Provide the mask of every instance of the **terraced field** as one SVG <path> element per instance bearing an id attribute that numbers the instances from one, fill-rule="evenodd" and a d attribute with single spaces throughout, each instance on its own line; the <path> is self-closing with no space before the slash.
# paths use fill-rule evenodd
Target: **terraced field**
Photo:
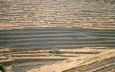
<path id="1" fill-rule="evenodd" d="M 99 29 L 115 29 L 115 8 L 115 1 L 113 0 L 92 0 L 55 0 L 20 0 L 0 0 L 0 24 L 0 30 L 16 29 L 21 29 L 35 27 L 64 27 L 62 26 L 69 27 L 78 27 L 82 28 Z"/>
<path id="2" fill-rule="evenodd" d="M 27 69 L 33 67 L 51 63 L 57 61 L 64 60 L 73 57 L 78 57 L 84 55 L 95 55 L 102 52 L 106 50 L 114 49 L 115 47 L 115 1 L 113 0 L 0 0 L 0 47 L 9 48 L 11 48 L 12 54 L 11 54 L 14 59 L 15 59 L 14 62 L 19 64 L 14 65 L 13 63 L 13 68 L 14 72 L 16 71 L 23 72 Z M 48 53 L 48 52 L 53 49 L 65 52 L 63 53 L 65 54 L 58 54 Z M 109 70 L 110 70 L 109 66 L 113 68 L 114 68 L 114 63 L 112 63 L 108 66 Z M 99 29 L 97 30 L 90 30 L 92 29 Z M 105 61 L 101 63 L 105 63 L 107 61 Z M 79 29 L 81 28 L 86 28 L 84 29 Z M 103 71 L 98 71 L 100 72 L 104 71 L 102 70 Z M 38 28 L 41 27 L 43 28 Z M 25 64 L 20 64 L 23 63 Z"/>
<path id="3" fill-rule="evenodd" d="M 112 58 L 111 58 L 98 62 L 85 66 L 82 66 L 73 70 L 67 72 L 112 72 L 112 69 L 115 69 L 115 57 L 114 57 Z"/>
<path id="4" fill-rule="evenodd" d="M 89 30 L 85 29 L 71 28 L 65 28 L 61 27 L 63 28 L 44 28 L 32 29 L 16 30 L 8 30 L 0 31 L 0 46 L 10 48 L 30 48 L 45 49 L 58 48 L 62 49 L 65 48 L 70 49 L 68 48 L 89 47 L 93 47 L 97 46 L 102 47 L 100 46 L 104 47 L 102 46 L 114 47 L 115 42 L 114 38 L 115 40 L 115 31 L 113 30 Z"/>
<path id="5" fill-rule="evenodd" d="M 115 47 L 115 31 L 113 30 L 92 30 L 76 28 L 72 28 L 56 27 L 57 28 L 53 27 L 55 28 L 39 28 L 35 29 L 29 28 L 31 29 L 15 30 L 6 30 L 0 31 L 0 46 L 2 47 L 11 48 L 12 52 L 12 55 L 16 62 L 17 63 L 33 62 L 37 62 L 35 63 L 33 63 L 32 67 L 34 67 L 37 65 L 42 66 L 40 65 L 48 64 L 53 62 L 67 59 L 73 57 L 78 57 L 82 55 L 94 55 L 110 49 L 114 49 Z M 47 52 L 53 49 L 56 49 L 65 53 L 63 54 L 53 54 Z M 15 69 L 17 67 L 21 67 L 19 69 L 21 68 L 22 72 L 24 72 L 25 69 L 28 69 L 28 67 L 23 70 L 21 66 L 27 66 L 23 64 L 19 64 L 21 65 L 16 65 L 16 67 L 12 69 L 14 69 L 17 72 Z M 29 68 L 31 68 L 30 66 Z M 49 62 L 46 62 L 47 61 Z"/>

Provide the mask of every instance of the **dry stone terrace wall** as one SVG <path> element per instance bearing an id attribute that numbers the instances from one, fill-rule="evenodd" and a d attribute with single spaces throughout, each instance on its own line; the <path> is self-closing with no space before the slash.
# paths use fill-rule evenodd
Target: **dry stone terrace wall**
<path id="1" fill-rule="evenodd" d="M 11 50 L 8 48 L 4 48 L 0 47 L 0 63 L 10 61 L 14 59 L 11 57 Z"/>
<path id="2" fill-rule="evenodd" d="M 13 25 L 15 28 L 15 26 L 20 27 L 36 27 L 34 26 L 42 27 L 46 26 L 51 27 L 59 26 L 76 27 L 90 28 L 107 29 L 114 29 L 115 27 L 115 1 L 113 0 L 5 0 L 7 1 L 0 0 L 0 23 L 8 25 Z"/>
<path id="3" fill-rule="evenodd" d="M 0 24 L 3 23 L 8 23 L 8 19 L 9 21 L 8 16 L 8 10 L 10 1 L 8 0 L 0 0 Z"/>

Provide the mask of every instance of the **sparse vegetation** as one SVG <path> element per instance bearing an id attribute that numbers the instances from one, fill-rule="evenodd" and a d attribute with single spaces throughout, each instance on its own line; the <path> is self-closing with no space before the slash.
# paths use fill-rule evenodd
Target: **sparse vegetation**
<path id="1" fill-rule="evenodd" d="M 5 72 L 4 66 L 0 64 L 0 70 L 1 72 Z"/>
<path id="2" fill-rule="evenodd" d="M 65 53 L 63 51 L 59 51 L 59 50 L 54 49 L 47 52 L 50 53 L 62 54 Z"/>

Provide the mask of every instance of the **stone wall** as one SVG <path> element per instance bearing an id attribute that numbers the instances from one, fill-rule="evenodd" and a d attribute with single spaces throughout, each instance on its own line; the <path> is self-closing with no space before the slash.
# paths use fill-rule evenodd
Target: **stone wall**
<path id="1" fill-rule="evenodd" d="M 113 0 L 10 0 L 12 1 L 7 0 L 5 3 L 1 3 L 4 1 L 0 0 L 0 23 L 13 26 L 16 27 L 37 27 L 53 27 L 58 26 L 75 27 L 90 28 L 107 29 L 114 29 L 115 25 L 115 1 Z"/>
<path id="2" fill-rule="evenodd" d="M 0 46 L 0 62 L 4 62 L 4 61 L 12 59 L 11 58 L 11 50 L 8 48 L 1 48 Z"/>

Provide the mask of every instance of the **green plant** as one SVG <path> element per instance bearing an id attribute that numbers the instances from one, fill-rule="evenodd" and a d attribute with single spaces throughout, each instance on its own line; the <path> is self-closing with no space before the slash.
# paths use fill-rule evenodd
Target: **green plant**
<path id="1" fill-rule="evenodd" d="M 64 52 L 63 51 L 59 51 L 59 50 L 54 49 L 49 51 L 48 52 L 48 53 L 52 53 L 63 54 Z"/>
<path id="2" fill-rule="evenodd" d="M 5 72 L 4 66 L 0 64 L 0 71 Z"/>

